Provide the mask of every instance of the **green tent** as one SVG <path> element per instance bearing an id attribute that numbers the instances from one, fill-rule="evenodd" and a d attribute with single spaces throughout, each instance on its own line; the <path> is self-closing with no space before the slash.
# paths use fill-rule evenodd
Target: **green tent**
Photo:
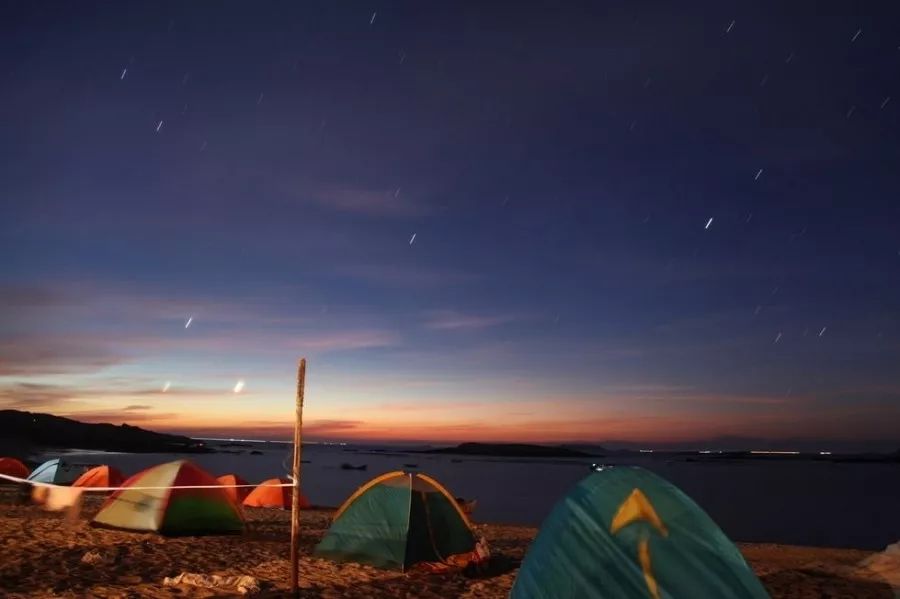
<path id="1" fill-rule="evenodd" d="M 238 533 L 243 530 L 243 516 L 240 509 L 223 486 L 212 476 L 187 460 L 179 460 L 155 466 L 136 474 L 124 482 L 119 490 L 114 492 L 101 507 L 93 521 L 97 525 L 137 531 L 155 531 L 168 535 L 180 535 Z"/>
<path id="2" fill-rule="evenodd" d="M 416 563 L 425 562 L 461 563 L 474 550 L 476 541 L 469 522 L 451 495 L 435 480 L 423 474 L 395 471 L 375 478 L 358 489 L 339 509 L 327 534 L 315 549 L 315 554 L 335 561 L 352 561 L 366 563 L 383 568 L 405 570 Z"/>
<path id="3" fill-rule="evenodd" d="M 511 593 L 511 599 L 622 598 L 661 599 L 764 598 L 768 595 L 735 546 L 701 508 L 675 486 L 646 470 L 634 467 L 608 467 L 591 473 L 554 507 L 524 559 Z"/>

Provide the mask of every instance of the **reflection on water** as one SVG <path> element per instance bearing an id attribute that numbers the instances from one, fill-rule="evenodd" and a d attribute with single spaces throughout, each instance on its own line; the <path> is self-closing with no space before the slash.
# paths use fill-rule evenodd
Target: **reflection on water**
<path id="1" fill-rule="evenodd" d="M 626 458 L 607 458 L 602 463 L 639 465 L 656 472 L 688 493 L 734 540 L 823 546 L 879 549 L 900 539 L 900 468 L 896 464 L 754 461 L 719 463 L 686 462 L 645 455 Z M 552 507 L 577 481 L 588 474 L 592 459 L 548 462 L 399 453 L 396 448 L 387 453 L 348 452 L 346 447 L 315 445 L 304 448 L 302 478 L 304 493 L 317 505 L 338 506 L 356 487 L 382 472 L 404 468 L 404 464 L 417 463 L 417 470 L 438 478 L 454 495 L 479 500 L 474 520 L 538 526 Z M 233 473 L 254 482 L 285 474 L 291 450 L 289 445 L 265 446 L 261 455 L 249 455 L 250 448 L 242 448 L 240 454 L 224 453 L 186 455 L 73 452 L 72 460 L 115 465 L 128 475 L 155 464 L 185 457 L 194 461 L 214 475 Z M 341 463 L 368 464 L 367 471 L 341 470 Z M 33 456 L 38 461 L 58 454 Z"/>

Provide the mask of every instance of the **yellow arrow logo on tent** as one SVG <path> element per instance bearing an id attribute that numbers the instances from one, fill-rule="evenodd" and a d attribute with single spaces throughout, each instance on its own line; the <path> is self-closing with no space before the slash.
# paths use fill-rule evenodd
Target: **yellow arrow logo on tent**
<path id="1" fill-rule="evenodd" d="M 627 498 L 622 502 L 613 518 L 610 528 L 611 534 L 616 534 L 630 524 L 641 521 L 649 522 L 657 532 L 664 537 L 668 536 L 668 531 L 648 499 L 640 489 L 635 488 Z M 639 543 L 638 558 L 650 595 L 655 599 L 660 599 L 658 585 L 652 571 L 652 565 L 648 538 L 644 537 Z"/>

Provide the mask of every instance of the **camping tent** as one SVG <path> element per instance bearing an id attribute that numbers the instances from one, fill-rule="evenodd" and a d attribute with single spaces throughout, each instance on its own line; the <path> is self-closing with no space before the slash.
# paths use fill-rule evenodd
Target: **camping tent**
<path id="1" fill-rule="evenodd" d="M 226 488 L 226 491 L 233 501 L 238 504 L 242 503 L 250 491 L 249 487 L 240 485 L 249 485 L 246 480 L 234 474 L 228 474 L 217 477 L 217 481 Z"/>
<path id="2" fill-rule="evenodd" d="M 240 532 L 243 528 L 243 519 L 240 509 L 212 476 L 185 459 L 155 466 L 136 474 L 123 483 L 123 489 L 113 493 L 103 505 L 93 520 L 95 524 L 124 529 L 158 532 L 169 535 Z"/>
<path id="3" fill-rule="evenodd" d="M 106 465 L 102 465 L 93 468 L 87 471 L 71 484 L 74 487 L 117 487 L 121 485 L 125 479 L 121 471 L 113 467 Z"/>
<path id="4" fill-rule="evenodd" d="M 358 489 L 339 509 L 327 534 L 315 549 L 316 555 L 338 561 L 357 561 L 385 568 L 405 570 L 418 562 L 466 562 L 475 548 L 476 540 L 470 524 L 454 499 L 437 481 L 423 474 L 395 471 L 375 478 Z"/>
<path id="5" fill-rule="evenodd" d="M 524 559 L 510 596 L 515 599 L 630 597 L 652 599 L 687 597 L 698 599 L 727 597 L 741 599 L 769 597 L 735 546 L 701 508 L 677 488 L 661 478 L 641 468 L 617 466 L 593 472 L 574 487 L 571 492 L 554 507 Z"/>
<path id="6" fill-rule="evenodd" d="M 77 465 L 69 463 L 61 458 L 55 458 L 47 461 L 40 465 L 28 476 L 28 480 L 35 482 L 50 483 L 60 485 L 69 485 L 85 472 L 88 468 L 83 465 Z"/>
<path id="7" fill-rule="evenodd" d="M 27 466 L 17 459 L 9 457 L 0 457 L 0 474 L 20 478 L 27 478 L 30 472 Z M 4 479 L 0 479 L 0 483 L 11 482 Z"/>
<path id="8" fill-rule="evenodd" d="M 291 480 L 285 479 L 274 478 L 261 482 L 243 501 L 243 505 L 250 507 L 262 507 L 288 509 L 292 509 L 292 488 L 288 486 L 279 486 L 277 485 L 290 484 Z M 307 498 L 301 492 L 300 499 L 300 506 L 303 510 L 312 506 Z"/>

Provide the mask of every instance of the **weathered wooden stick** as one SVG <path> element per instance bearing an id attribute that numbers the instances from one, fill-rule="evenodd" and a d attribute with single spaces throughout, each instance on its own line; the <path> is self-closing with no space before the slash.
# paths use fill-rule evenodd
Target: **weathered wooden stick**
<path id="1" fill-rule="evenodd" d="M 292 472 L 293 476 L 292 499 L 290 559 L 291 565 L 291 590 L 294 597 L 299 597 L 299 561 L 298 557 L 300 525 L 300 496 L 302 437 L 302 414 L 304 398 L 306 359 L 302 358 L 299 362 L 297 378 L 296 405 L 296 413 L 294 433 L 294 447 Z"/>

